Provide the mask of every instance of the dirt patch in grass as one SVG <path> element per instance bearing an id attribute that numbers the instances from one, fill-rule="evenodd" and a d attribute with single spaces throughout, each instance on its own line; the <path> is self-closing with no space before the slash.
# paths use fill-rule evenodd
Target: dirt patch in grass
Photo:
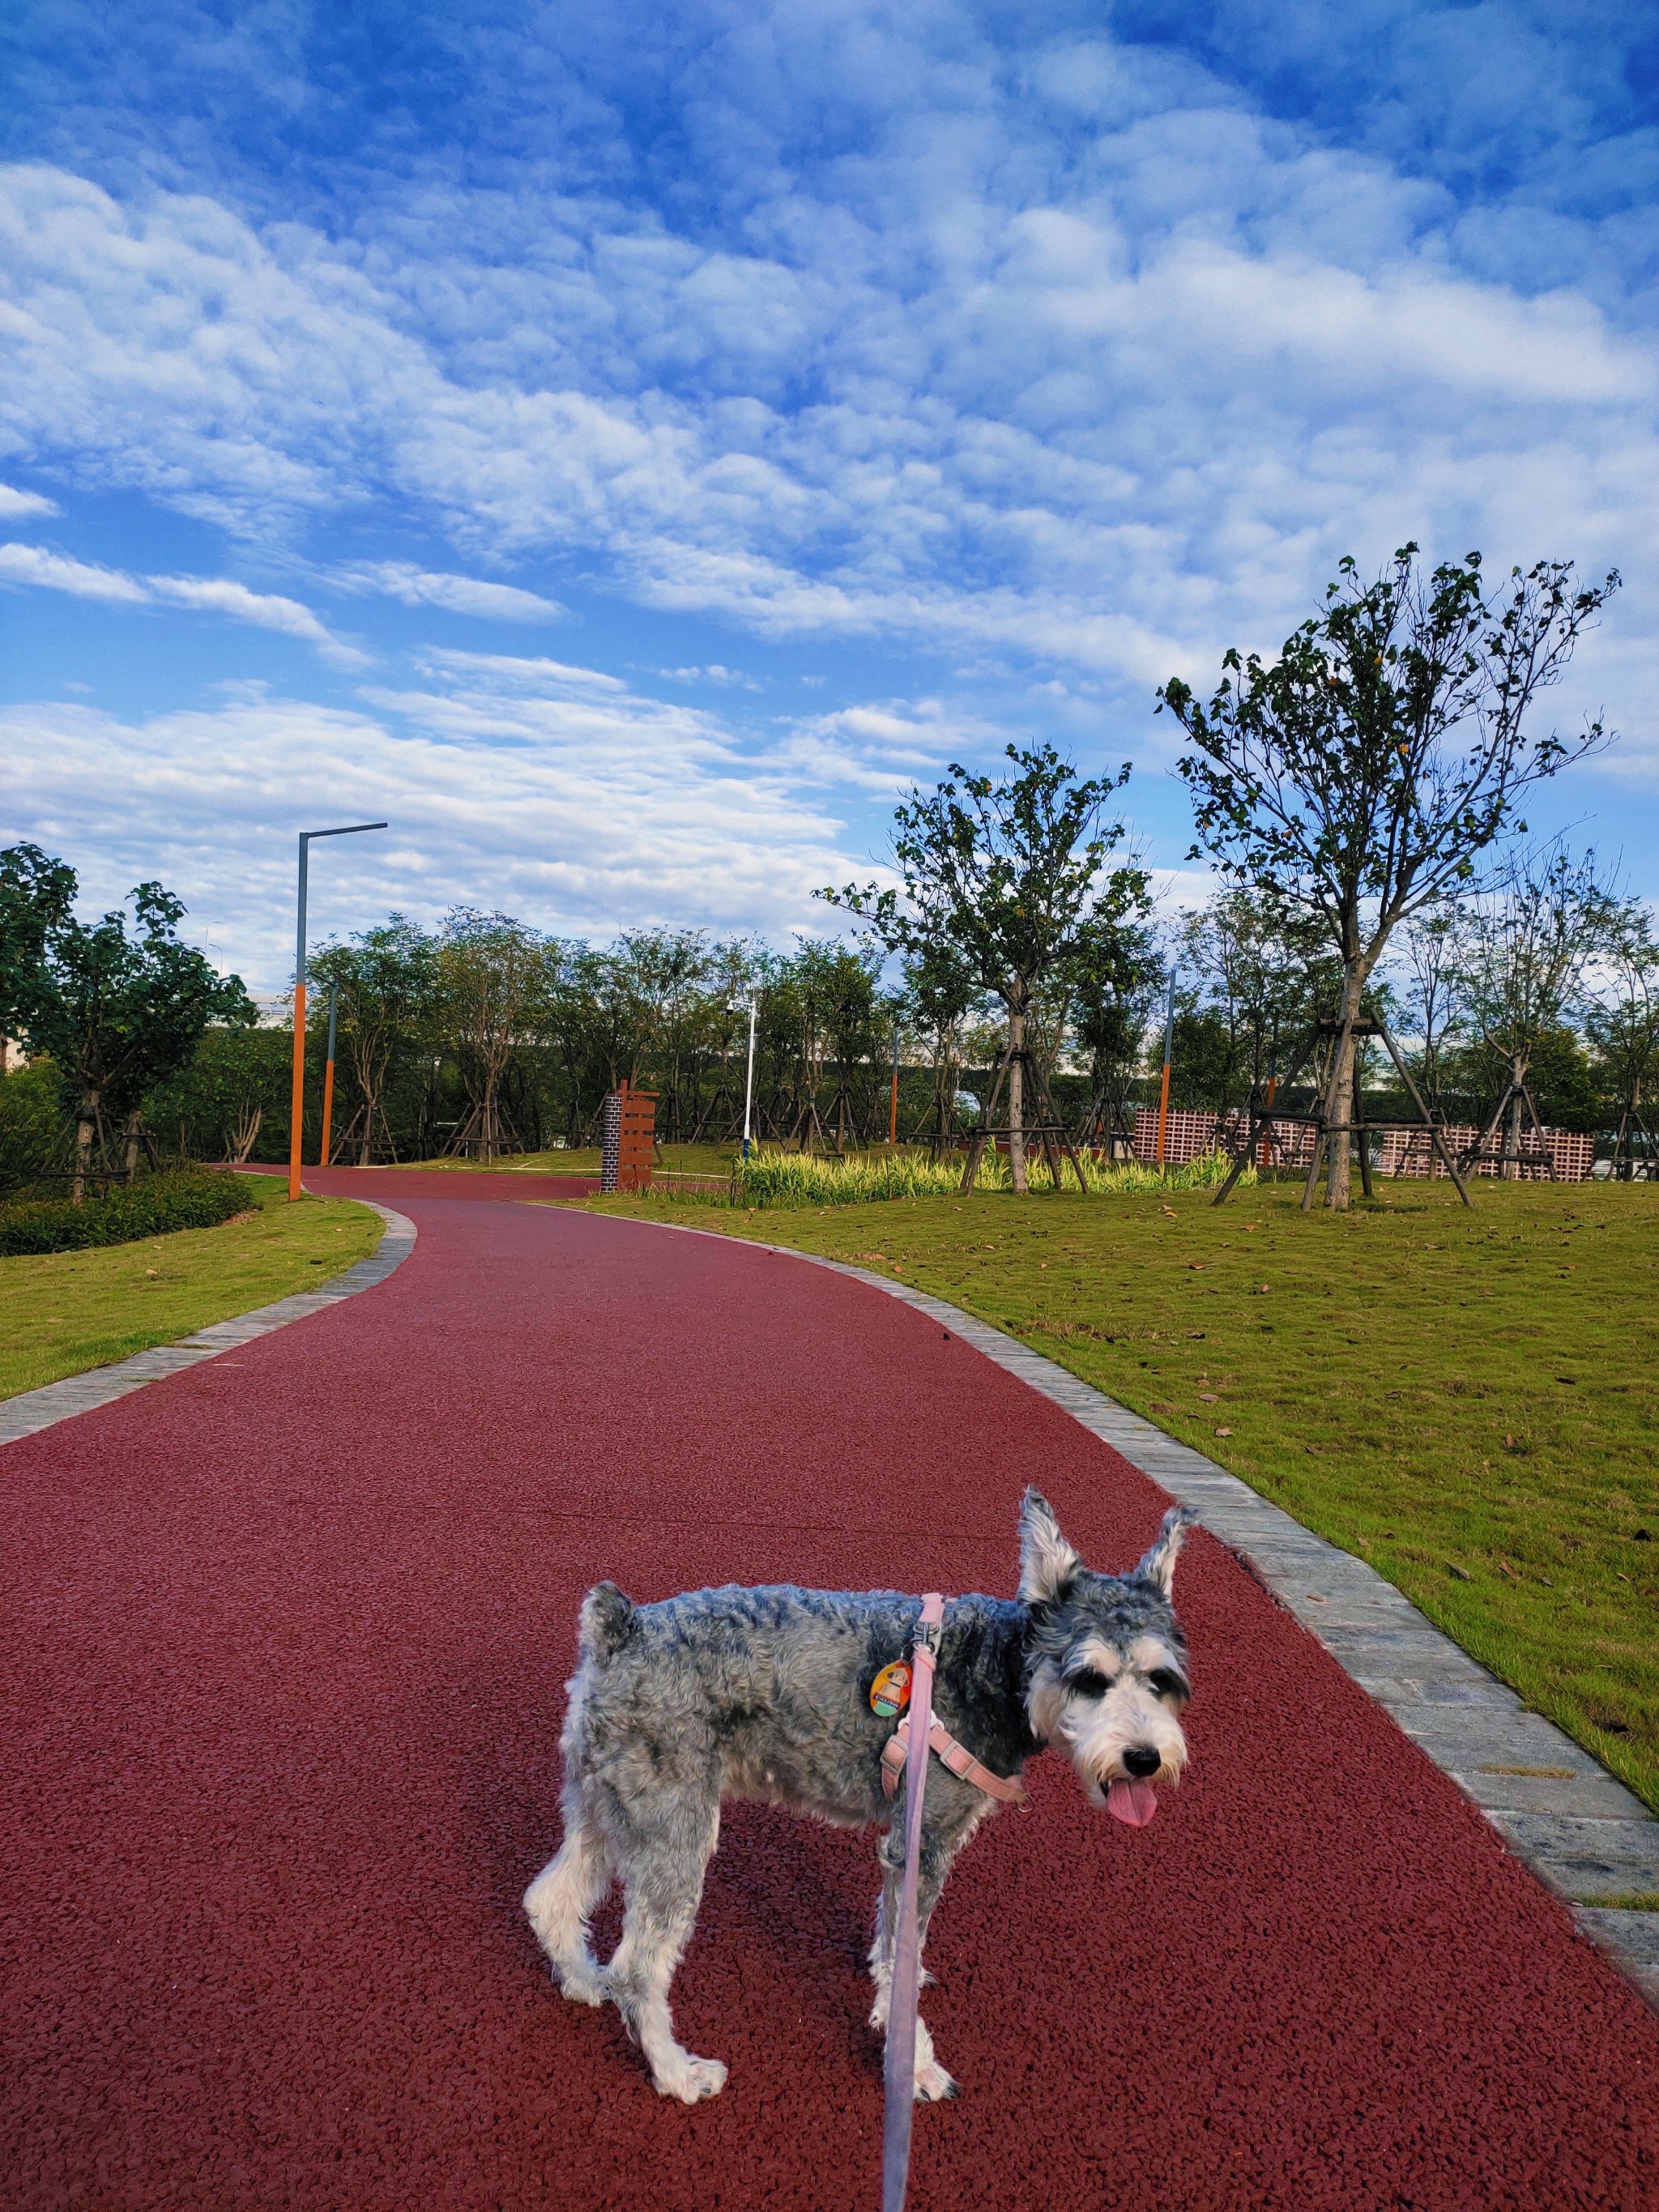
<path id="1" fill-rule="evenodd" d="M 1217 1210 L 1204 1194 L 1157 1197 L 930 1199 L 786 1215 L 608 1199 L 595 1206 L 799 1247 L 902 1277 L 997 1324 L 1237 1474 L 1305 1524 L 1377 1567 L 1448 1633 L 1659 1808 L 1659 1188 L 1481 1185 L 1468 1214 L 1443 1185 L 1401 1184 L 1346 1217 L 1299 1213 L 1297 1190 L 1266 1185 Z"/>
<path id="2" fill-rule="evenodd" d="M 247 1176 L 248 1209 L 221 1225 L 145 1238 L 117 1246 L 0 1260 L 0 1399 L 113 1362 L 327 1280 L 375 1249 L 384 1227 L 378 1214 L 349 1200 L 307 1197 L 290 1207 L 284 1182 L 274 1176 Z"/>

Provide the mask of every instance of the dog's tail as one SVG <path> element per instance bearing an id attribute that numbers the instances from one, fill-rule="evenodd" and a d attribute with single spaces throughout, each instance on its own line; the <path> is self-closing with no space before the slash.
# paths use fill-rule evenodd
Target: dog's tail
<path id="1" fill-rule="evenodd" d="M 629 1642 L 636 1632 L 636 1619 L 632 1602 L 615 1583 L 605 1580 L 590 1590 L 583 1602 L 580 1615 L 580 1646 L 583 1654 L 603 1661 L 615 1655 Z"/>

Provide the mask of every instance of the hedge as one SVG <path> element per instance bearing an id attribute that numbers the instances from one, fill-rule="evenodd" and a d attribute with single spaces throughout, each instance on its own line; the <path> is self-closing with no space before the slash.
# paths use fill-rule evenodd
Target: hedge
<path id="1" fill-rule="evenodd" d="M 0 1205 L 0 1256 L 17 1256 L 119 1243 L 175 1231 L 215 1226 L 248 1209 L 251 1199 L 240 1176 L 186 1171 L 150 1176 L 76 1206 L 67 1199 Z"/>

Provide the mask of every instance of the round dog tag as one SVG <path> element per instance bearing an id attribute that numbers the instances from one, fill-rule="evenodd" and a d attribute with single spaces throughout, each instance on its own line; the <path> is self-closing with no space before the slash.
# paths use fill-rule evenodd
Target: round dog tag
<path id="1" fill-rule="evenodd" d="M 874 1712 L 884 1718 L 897 1717 L 909 1703 L 911 1689 L 911 1668 L 905 1662 L 896 1662 L 884 1668 L 873 1680 L 870 1693 L 870 1704 Z"/>

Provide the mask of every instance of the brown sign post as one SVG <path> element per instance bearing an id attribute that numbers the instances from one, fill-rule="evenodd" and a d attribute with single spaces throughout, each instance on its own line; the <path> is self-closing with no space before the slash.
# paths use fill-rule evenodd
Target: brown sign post
<path id="1" fill-rule="evenodd" d="M 654 1163 L 656 1094 L 635 1091 L 626 1080 L 605 1099 L 601 1136 L 601 1192 L 635 1192 L 650 1188 Z"/>

